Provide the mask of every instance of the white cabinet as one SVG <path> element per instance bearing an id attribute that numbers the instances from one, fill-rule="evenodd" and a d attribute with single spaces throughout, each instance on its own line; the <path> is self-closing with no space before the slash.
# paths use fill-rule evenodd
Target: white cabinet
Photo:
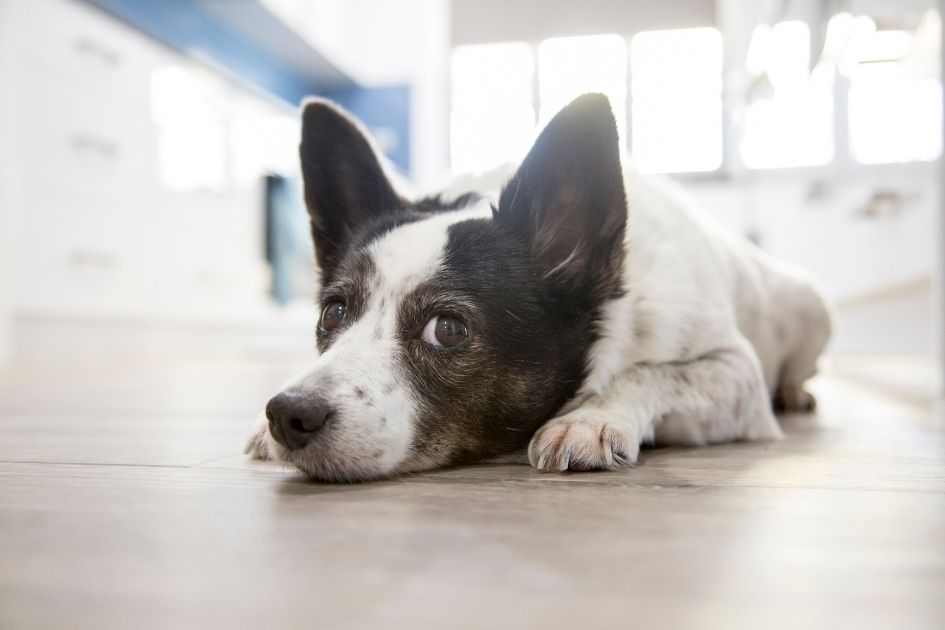
<path id="1" fill-rule="evenodd" d="M 267 119 L 294 118 L 294 112 L 265 100 L 226 81 L 99 10 L 75 0 L 2 0 L 4 17 L 14 36 L 0 43 L 4 121 L 0 130 L 9 130 L 0 180 L 16 193 L 5 194 L 2 226 L 13 251 L 5 252 L 4 264 L 14 266 L 8 306 L 15 315 L 92 316 L 166 318 L 220 316 L 266 305 L 266 267 L 263 257 L 263 196 L 260 178 L 233 177 L 233 157 L 225 138 L 220 152 L 210 153 L 227 176 L 210 187 L 172 187 L 162 175 L 162 160 L 174 158 L 161 150 L 167 122 L 155 117 L 154 73 L 173 66 L 191 78 L 182 90 L 200 94 L 202 119 L 226 132 L 238 117 L 245 127 L 247 110 Z"/>

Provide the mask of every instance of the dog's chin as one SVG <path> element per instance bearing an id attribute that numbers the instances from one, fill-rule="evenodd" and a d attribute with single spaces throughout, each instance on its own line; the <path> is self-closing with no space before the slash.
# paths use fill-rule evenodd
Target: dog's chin
<path id="1" fill-rule="evenodd" d="M 293 466 L 312 480 L 333 483 L 354 483 L 388 478 L 401 472 L 400 467 L 386 465 L 377 458 L 371 458 L 360 456 L 346 456 L 330 449 L 318 448 L 317 444 L 310 445 L 302 449 L 291 451 L 274 440 L 271 436 L 267 436 L 270 455 L 277 461 Z"/>

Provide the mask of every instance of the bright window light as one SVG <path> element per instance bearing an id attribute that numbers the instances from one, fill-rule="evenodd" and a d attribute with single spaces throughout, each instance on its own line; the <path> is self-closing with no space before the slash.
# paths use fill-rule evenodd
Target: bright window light
<path id="1" fill-rule="evenodd" d="M 876 63 L 862 66 L 854 73 L 849 99 L 849 116 L 851 152 L 857 161 L 868 164 L 914 161 L 928 161 L 936 159 L 942 153 L 942 93 L 940 81 L 933 79 L 912 79 L 905 76 L 900 65 L 895 63 Z"/>
<path id="2" fill-rule="evenodd" d="M 741 158 L 748 168 L 770 168 L 824 165 L 831 161 L 834 153 L 833 136 L 833 96 L 834 74 L 830 67 L 822 64 L 810 72 L 810 36 L 808 26 L 801 21 L 783 21 L 772 27 L 761 25 L 754 32 L 750 43 L 746 67 L 752 82 L 743 122 L 744 127 L 740 148 Z"/>
<path id="3" fill-rule="evenodd" d="M 625 136 L 627 87 L 626 82 L 626 44 L 624 38 L 616 35 L 596 35 L 547 39 L 541 42 L 538 52 L 540 121 L 542 127 L 561 109 L 577 96 L 589 92 L 600 92 L 608 97 L 614 112 L 621 138 Z"/>
<path id="4" fill-rule="evenodd" d="M 534 62 L 532 48 L 527 44 L 515 42 L 464 46 L 454 49 L 451 61 L 451 166 L 455 173 L 481 172 L 506 163 L 522 159 L 535 137 L 535 110 L 533 104 Z"/>
<path id="5" fill-rule="evenodd" d="M 714 27 L 644 32 L 633 37 L 630 48 L 632 109 L 631 124 L 632 152 L 635 165 L 643 171 L 658 172 L 712 171 L 722 165 L 722 36 Z"/>
<path id="6" fill-rule="evenodd" d="M 869 164 L 934 160 L 942 154 L 942 89 L 938 73 L 938 47 L 940 27 L 937 13 L 932 11 L 926 15 L 915 34 L 900 30 L 863 30 L 851 45 L 850 55 L 855 57 L 850 64 L 849 123 L 851 153 L 858 162 Z"/>
<path id="7" fill-rule="evenodd" d="M 300 135 L 299 124 L 295 117 L 272 113 L 246 103 L 243 107 L 235 108 L 229 127 L 230 131 L 230 157 L 232 178 L 235 185 L 247 187 L 257 184 L 264 175 L 271 173 L 294 175 L 297 171 L 297 146 Z"/>
<path id="8" fill-rule="evenodd" d="M 151 76 L 151 103 L 152 117 L 158 129 L 158 164 L 161 181 L 168 189 L 178 191 L 204 190 L 221 191 L 227 184 L 227 143 L 225 121 L 217 106 L 221 99 L 220 88 L 213 82 L 187 68 L 171 65 L 156 69 Z"/>

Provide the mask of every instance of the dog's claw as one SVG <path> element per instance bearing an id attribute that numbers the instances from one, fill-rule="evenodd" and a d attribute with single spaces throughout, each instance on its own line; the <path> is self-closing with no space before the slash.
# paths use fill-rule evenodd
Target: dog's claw
<path id="1" fill-rule="evenodd" d="M 569 465 L 571 456 L 570 449 L 566 447 L 563 453 L 559 456 L 558 461 L 558 471 L 564 471 L 568 470 Z"/>
<path id="2" fill-rule="evenodd" d="M 633 435 L 630 424 L 601 410 L 588 409 L 574 411 L 549 421 L 534 435 L 528 448 L 529 462 L 540 471 L 595 470 L 613 470 L 624 467 L 635 462 L 638 451 L 639 440 Z"/>

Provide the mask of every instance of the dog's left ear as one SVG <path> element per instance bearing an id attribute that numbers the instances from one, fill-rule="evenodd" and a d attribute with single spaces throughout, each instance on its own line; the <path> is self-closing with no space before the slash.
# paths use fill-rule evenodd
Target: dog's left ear
<path id="1" fill-rule="evenodd" d="M 500 194 L 497 221 L 528 241 L 533 261 L 538 271 L 556 291 L 568 294 L 616 290 L 623 258 L 623 242 L 627 216 L 627 207 L 616 123 L 608 100 L 603 94 L 586 94 L 575 99 L 552 119 L 541 133 L 520 168 Z"/>
<path id="2" fill-rule="evenodd" d="M 322 272 L 322 282 L 328 282 L 355 232 L 365 224 L 384 214 L 403 207 L 405 203 L 398 195 L 385 174 L 373 147 L 358 123 L 342 109 L 327 101 L 319 99 L 310 99 L 303 104 L 300 154 L 306 205 L 309 212 L 317 262 Z"/>

